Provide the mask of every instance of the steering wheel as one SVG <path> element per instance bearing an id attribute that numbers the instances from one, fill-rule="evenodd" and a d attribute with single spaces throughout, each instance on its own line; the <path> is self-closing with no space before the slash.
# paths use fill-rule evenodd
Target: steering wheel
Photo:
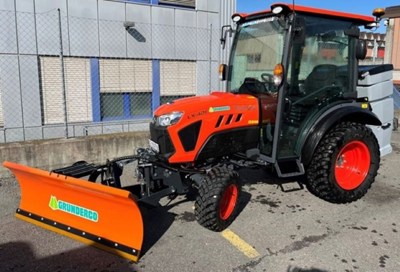
<path id="1" fill-rule="evenodd" d="M 274 79 L 274 76 L 272 74 L 266 73 L 262 73 L 261 76 L 261 78 L 263 82 L 264 83 L 266 88 L 269 93 L 277 91 L 275 89 Z"/>
<path id="2" fill-rule="evenodd" d="M 266 83 L 272 83 L 274 82 L 273 77 L 273 75 L 268 73 L 262 73 L 261 76 L 262 81 Z"/>

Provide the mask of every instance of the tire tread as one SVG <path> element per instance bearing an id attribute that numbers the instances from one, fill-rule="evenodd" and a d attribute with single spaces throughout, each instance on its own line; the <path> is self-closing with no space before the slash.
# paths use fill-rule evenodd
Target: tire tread
<path id="1" fill-rule="evenodd" d="M 307 189 L 316 196 L 329 202 L 341 204 L 349 203 L 357 200 L 364 196 L 371 186 L 375 179 L 379 167 L 380 159 L 379 147 L 376 139 L 371 129 L 360 123 L 348 122 L 342 122 L 332 129 L 322 140 L 318 146 L 314 154 L 310 164 L 307 170 Z M 370 170 L 364 182 L 356 189 L 348 191 L 341 189 L 336 183 L 333 171 L 336 160 L 335 156 L 343 146 L 345 141 L 353 138 L 368 141 L 371 154 L 371 163 Z"/>
<path id="2" fill-rule="evenodd" d="M 222 220 L 219 215 L 219 203 L 226 187 L 230 184 L 234 183 L 238 188 L 238 194 L 239 192 L 238 201 L 240 196 L 240 186 L 238 183 L 238 175 L 236 171 L 229 170 L 227 167 L 214 167 L 207 175 L 203 182 L 200 186 L 198 192 L 198 196 L 195 202 L 195 217 L 199 224 L 208 229 L 214 231 L 222 231 L 228 226 L 229 226 L 236 216 L 238 200 L 234 210 L 230 217 L 226 220 Z"/>

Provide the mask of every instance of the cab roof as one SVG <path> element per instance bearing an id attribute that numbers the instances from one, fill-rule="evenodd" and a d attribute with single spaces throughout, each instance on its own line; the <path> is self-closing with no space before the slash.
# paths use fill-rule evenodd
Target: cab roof
<path id="1" fill-rule="evenodd" d="M 367 25 L 375 22 L 375 18 L 371 16 L 367 16 L 363 15 L 336 11 L 323 9 L 304 6 L 290 4 L 282 3 L 275 3 L 271 5 L 271 9 L 249 14 L 240 14 L 243 18 L 249 19 L 257 16 L 271 13 L 273 8 L 277 6 L 281 6 L 285 9 L 289 11 L 293 11 L 306 14 L 322 16 L 339 19 L 356 23 L 362 25 Z"/>

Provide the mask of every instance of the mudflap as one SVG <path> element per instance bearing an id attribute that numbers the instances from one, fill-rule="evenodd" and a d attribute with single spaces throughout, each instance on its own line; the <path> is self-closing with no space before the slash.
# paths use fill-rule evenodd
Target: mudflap
<path id="1" fill-rule="evenodd" d="M 86 181 L 10 162 L 3 162 L 4 166 L 12 171 L 19 183 L 21 191 L 21 201 L 15 217 L 69 237 L 137 262 L 139 258 L 143 240 L 143 222 L 141 213 L 137 203 L 132 194 L 128 191 Z"/>

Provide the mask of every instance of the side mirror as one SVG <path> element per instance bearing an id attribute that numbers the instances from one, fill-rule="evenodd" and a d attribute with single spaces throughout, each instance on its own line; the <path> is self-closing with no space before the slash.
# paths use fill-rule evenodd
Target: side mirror
<path id="1" fill-rule="evenodd" d="M 223 81 L 227 80 L 227 76 L 228 66 L 225 64 L 220 64 L 219 69 L 219 78 L 222 82 Z"/>
<path id="2" fill-rule="evenodd" d="M 220 41 L 223 49 L 225 49 L 225 46 L 227 38 L 227 34 L 229 33 L 229 37 L 233 37 L 232 36 L 233 31 L 232 26 L 228 25 L 224 25 L 223 27 L 222 25 L 221 32 L 221 36 Z"/>
<path id="3" fill-rule="evenodd" d="M 367 52 L 367 46 L 365 41 L 363 40 L 359 40 L 357 41 L 356 52 L 356 58 L 359 60 L 364 60 L 366 58 Z"/>

